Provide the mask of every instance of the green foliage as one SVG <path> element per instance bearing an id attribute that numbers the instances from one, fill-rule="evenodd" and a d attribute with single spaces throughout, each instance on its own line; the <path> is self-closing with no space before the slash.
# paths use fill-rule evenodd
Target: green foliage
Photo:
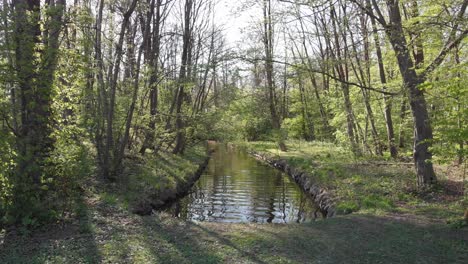
<path id="1" fill-rule="evenodd" d="M 9 142 L 11 139 L 9 133 L 4 133 L 0 129 L 0 149 L 2 149 L 4 154 L 0 156 L 0 223 L 7 221 L 5 219 L 7 212 L 8 208 L 11 206 L 12 190 L 11 178 L 12 170 L 14 167 L 14 153 L 12 148 Z"/>
<path id="2" fill-rule="evenodd" d="M 166 192 L 175 193 L 179 184 L 186 182 L 198 168 L 199 164 L 206 158 L 206 146 L 199 144 L 188 148 L 183 156 L 176 155 L 163 151 L 161 151 L 156 154 L 150 154 L 134 159 L 124 161 L 124 170 L 120 176 L 119 183 L 116 188 L 100 194 L 100 200 L 107 204 L 126 210 L 132 210 L 135 205 L 140 201 L 146 199 L 157 199 L 161 193 Z M 159 202 L 155 200 L 151 202 Z"/>
<path id="3" fill-rule="evenodd" d="M 463 196 L 450 194 L 445 189 L 440 188 L 429 195 L 421 195 L 414 191 L 416 187 L 416 178 L 411 167 L 406 164 L 379 165 L 380 161 L 371 156 L 366 156 L 356 159 L 352 152 L 343 147 L 339 147 L 330 143 L 296 141 L 292 140 L 285 142 L 290 149 L 286 152 L 280 152 L 274 142 L 239 142 L 238 144 L 250 150 L 261 153 L 276 159 L 285 159 L 289 165 L 308 173 L 312 182 L 329 190 L 334 196 L 338 212 L 344 214 L 355 212 L 360 213 L 381 214 L 398 212 L 430 217 L 434 217 L 443 221 L 456 222 L 461 218 L 466 206 Z M 443 185 L 448 176 L 439 172 L 439 178 Z M 446 196 L 451 197 L 445 201 Z"/>
<path id="4" fill-rule="evenodd" d="M 81 125 L 80 104 L 83 95 L 80 90 L 84 83 L 84 74 L 86 69 L 83 65 L 82 57 L 78 52 L 65 49 L 61 51 L 62 58 L 59 62 L 52 93 L 53 100 L 52 109 L 53 131 L 51 136 L 53 140 L 53 147 L 41 169 L 43 173 L 38 184 L 33 184 L 31 179 L 15 172 L 18 167 L 17 162 L 26 158 L 17 155 L 15 147 L 12 143 L 14 139 L 11 132 L 0 129 L 0 148 L 7 150 L 0 155 L 0 211 L 1 221 L 5 224 L 19 223 L 25 230 L 34 228 L 46 222 L 64 217 L 73 211 L 75 201 L 81 196 L 81 188 L 93 171 L 94 162 L 90 153 L 91 146 L 89 142 L 84 136 L 84 130 Z M 25 169 L 32 171 L 37 169 L 33 164 Z"/>
<path id="5" fill-rule="evenodd" d="M 434 123 L 437 129 L 435 130 L 433 150 L 436 155 L 436 159 L 443 162 L 451 162 L 455 160 L 465 160 L 468 155 L 467 148 L 464 147 L 468 139 L 468 128 L 465 121 L 468 120 L 468 87 L 465 81 L 462 77 L 468 75 L 468 61 L 458 65 L 448 67 L 442 67 L 436 76 L 440 78 L 433 82 L 428 89 L 430 94 L 434 96 L 431 99 L 433 111 L 433 117 Z"/>
<path id="6" fill-rule="evenodd" d="M 220 124 L 223 130 L 225 131 L 226 139 L 234 140 L 239 139 L 251 141 L 266 139 L 271 137 L 272 129 L 271 125 L 270 114 L 265 106 L 265 102 L 262 102 L 263 99 L 253 92 L 246 92 L 239 94 L 224 112 Z"/>
<path id="7" fill-rule="evenodd" d="M 90 177 L 94 171 L 94 162 L 89 150 L 89 145 L 70 140 L 65 140 L 62 138 L 56 142 L 56 149 L 50 158 L 52 164 L 47 172 L 50 191 L 51 199 L 56 202 L 57 210 L 63 213 L 73 208 L 72 206 L 75 201 L 79 199 L 82 194 L 82 189 L 90 179 Z"/>
<path id="8" fill-rule="evenodd" d="M 360 208 L 360 206 L 354 201 L 342 201 L 336 205 L 336 209 L 339 214 L 349 214 L 358 211 Z"/>
<path id="9" fill-rule="evenodd" d="M 283 121 L 283 127 L 288 133 L 289 138 L 294 139 L 303 139 L 304 135 L 305 135 L 306 131 L 304 131 L 304 125 L 303 127 L 304 120 L 302 116 L 295 116 L 297 117 L 287 118 Z"/>
<path id="10" fill-rule="evenodd" d="M 389 210 L 393 208 L 394 208 L 394 206 L 391 200 L 385 197 L 380 196 L 376 195 L 369 195 L 365 197 L 364 197 L 362 201 L 362 206 L 367 209 L 374 209 Z"/>
<path id="11" fill-rule="evenodd" d="M 108 193 L 109 192 L 105 192 L 101 194 L 101 199 L 104 203 L 108 205 L 113 206 L 117 205 L 118 201 L 116 194 Z"/>
<path id="12" fill-rule="evenodd" d="M 105 2 L 101 49 L 103 61 L 102 70 L 98 67 L 95 30 L 97 8 L 84 5 L 68 6 L 59 39 L 59 49 L 53 49 L 47 45 L 47 37 L 54 26 L 52 16 L 58 9 L 44 6 L 37 12 L 31 12 L 30 22 L 39 22 L 42 31 L 40 44 L 29 31 L 15 33 L 15 14 L 6 7 L 2 11 L 0 50 L 0 150 L 0 216 L 2 223 L 18 223 L 28 228 L 33 228 L 50 219 L 63 218 L 71 212 L 82 195 L 81 190 L 94 172 L 95 160 L 102 161 L 95 153 L 103 150 L 102 143 L 111 137 L 105 134 L 111 88 L 117 88 L 111 135 L 114 141 L 108 154 L 111 160 L 120 149 L 124 149 L 124 156 L 143 160 L 138 175 L 129 173 L 129 188 L 134 195 L 148 186 L 157 189 L 173 188 L 194 168 L 192 162 L 170 154 L 176 133 L 174 104 L 181 84 L 186 92 L 180 115 L 188 152 L 195 145 L 206 140 L 232 141 L 239 140 L 255 141 L 267 140 L 272 142 L 254 142 L 251 147 L 287 159 L 293 165 L 308 171 L 316 181 L 335 189 L 343 213 L 363 209 L 393 210 L 397 201 L 409 202 L 421 201 L 403 191 L 404 187 L 412 186 L 414 175 L 405 170 L 385 169 L 383 174 L 376 168 L 355 168 L 350 164 L 369 161 L 369 156 L 375 155 L 375 145 L 386 145 L 386 123 L 382 93 L 367 91 L 368 99 L 357 85 L 349 85 L 349 96 L 352 106 L 353 129 L 360 152 L 365 153 L 364 157 L 355 157 L 349 150 L 352 146 L 347 132 L 349 116 L 345 109 L 342 83 L 330 78 L 337 65 L 346 63 L 346 78 L 351 83 L 362 83 L 366 86 L 386 90 L 396 94 L 387 99 L 393 104 L 392 113 L 396 136 L 404 140 L 399 156 L 411 158 L 413 131 L 412 119 L 394 51 L 378 27 L 387 81 L 385 85 L 381 83 L 375 54 L 376 48 L 370 35 L 362 36 L 360 21 L 345 17 L 336 19 L 350 23 L 357 45 L 355 55 L 350 40 L 344 52 L 347 57 L 326 60 L 315 51 L 307 53 L 308 60 L 294 61 L 310 43 L 304 38 L 304 47 L 295 46 L 294 39 L 286 40 L 294 51 L 282 77 L 274 53 L 275 103 L 282 122 L 281 129 L 273 130 L 262 60 L 254 63 L 255 85 L 248 84 L 250 76 L 244 75 L 239 64 L 228 59 L 232 54 L 224 49 L 221 34 L 214 34 L 213 53 L 208 56 L 205 32 L 194 32 L 191 76 L 183 80 L 177 77 L 180 59 L 177 48 L 182 46 L 176 29 L 161 26 L 162 41 L 158 69 L 148 64 L 148 52 L 141 36 L 147 3 L 139 3 L 131 18 L 131 28 L 125 31 L 122 62 L 116 79 L 117 87 L 109 87 L 116 53 L 115 49 L 121 12 L 114 12 L 113 4 Z M 433 142 L 434 164 L 441 163 L 463 162 L 467 156 L 468 87 L 464 78 L 468 73 L 465 39 L 460 46 L 452 50 L 445 60 L 421 87 L 430 109 L 430 120 L 435 136 Z M 32 90 L 52 102 L 50 120 L 34 120 L 47 123 L 53 141 L 53 151 L 37 155 L 47 156 L 45 164 L 27 164 L 24 172 L 43 171 L 39 184 L 17 172 L 22 161 L 34 159 L 35 151 L 19 156 L 18 131 L 13 131 L 16 124 L 21 128 L 21 97 L 19 84 L 28 77 L 18 73 L 22 65 L 25 73 L 53 73 L 53 80 L 39 76 L 31 79 Z M 417 69 L 420 74 L 439 53 L 449 33 L 447 25 L 456 22 L 450 14 L 462 1 L 431 1 L 418 1 L 420 16 L 405 15 L 404 30 L 415 46 L 421 41 L 425 57 L 424 65 Z M 131 67 L 140 51 L 143 55 L 134 116 L 130 126 L 130 142 L 120 148 L 133 97 L 135 69 Z M 154 137 L 148 152 L 157 157 L 143 158 L 136 154 L 148 134 Z M 150 89 L 157 87 L 158 94 L 157 115 L 151 116 L 148 110 Z M 17 48 L 14 43 L 17 37 L 26 40 L 20 54 L 30 53 L 31 60 L 15 61 Z M 50 108 L 43 100 L 28 100 L 27 109 Z M 374 141 L 366 99 L 372 109 L 377 135 Z M 102 199 L 112 204 L 127 203 L 132 199 L 114 199 L 110 193 Z M 47 65 L 57 51 L 57 66 L 47 72 Z M 280 152 L 277 143 L 287 141 L 288 152 Z M 332 141 L 336 144 L 301 141 L 312 139 L 312 132 L 319 141 Z M 157 81 L 149 88 L 150 74 L 157 71 Z M 310 67 L 329 72 L 324 75 L 306 70 Z M 247 55 L 257 58 L 261 51 L 254 48 Z M 322 42 L 328 55 L 335 47 Z M 203 107 L 196 106 L 199 95 L 204 97 Z M 124 173 L 132 166 L 131 161 L 124 161 Z M 97 77 L 100 70 L 105 79 L 100 84 Z M 369 55 L 362 54 L 368 39 Z M 202 85 L 202 76 L 206 69 L 206 83 Z M 284 76 L 285 91 L 279 83 Z M 365 71 L 363 80 L 356 76 Z M 149 128 L 152 120 L 156 129 Z M 158 43 L 153 39 L 147 43 Z M 13 98 L 13 87 L 17 93 Z M 155 154 L 154 146 L 160 151 Z M 402 6 L 410 3 L 404 0 Z"/>
<path id="13" fill-rule="evenodd" d="M 78 143 L 68 141 L 62 142 L 63 138 L 57 138 L 55 150 L 51 154 L 47 161 L 47 166 L 42 176 L 39 186 L 28 183 L 26 179 L 22 178 L 12 173 L 9 179 L 13 184 L 12 189 L 12 195 L 6 196 L 6 212 L 3 221 L 7 224 L 19 223 L 26 228 L 34 228 L 44 223 L 57 219 L 64 218 L 67 212 L 71 212 L 74 208 L 74 204 L 82 194 L 81 189 L 85 184 L 92 172 L 93 162 L 90 157 L 87 147 Z M 27 183 L 18 182 L 21 179 Z M 9 192 L 2 192 L 3 195 Z"/>

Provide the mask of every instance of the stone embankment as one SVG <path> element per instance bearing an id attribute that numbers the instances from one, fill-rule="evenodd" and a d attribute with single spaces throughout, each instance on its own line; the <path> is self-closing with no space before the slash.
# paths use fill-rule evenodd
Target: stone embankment
<path id="1" fill-rule="evenodd" d="M 310 195 L 314 202 L 317 207 L 317 211 L 320 211 L 324 218 L 331 217 L 335 216 L 336 212 L 335 206 L 332 198 L 329 192 L 312 181 L 313 177 L 307 173 L 297 169 L 289 165 L 286 160 L 282 159 L 276 159 L 269 157 L 266 155 L 251 151 L 248 152 L 257 159 L 265 163 L 284 172 L 294 179 L 295 182 L 302 188 L 305 193 Z"/>

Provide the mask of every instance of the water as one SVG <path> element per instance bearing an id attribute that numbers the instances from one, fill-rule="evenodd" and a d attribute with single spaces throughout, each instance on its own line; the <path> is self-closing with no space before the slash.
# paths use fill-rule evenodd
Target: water
<path id="1" fill-rule="evenodd" d="M 290 177 L 279 171 L 257 161 L 244 152 L 222 144 L 215 145 L 216 151 L 213 155 L 205 171 L 187 196 L 176 202 L 170 210 L 174 215 L 185 220 L 219 222 L 232 222 L 285 223 L 310 221 L 313 217 L 314 207 L 312 203 Z"/>

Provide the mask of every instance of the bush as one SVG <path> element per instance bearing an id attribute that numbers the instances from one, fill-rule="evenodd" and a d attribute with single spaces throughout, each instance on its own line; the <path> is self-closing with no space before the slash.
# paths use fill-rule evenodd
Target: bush
<path id="1" fill-rule="evenodd" d="M 12 185 L 11 180 L 12 168 L 14 168 L 14 152 L 11 146 L 10 142 L 12 141 L 9 134 L 4 132 L 0 130 L 0 148 L 2 152 L 0 155 L 0 226 L 7 222 L 8 214 L 8 208 L 11 207 L 12 197 Z"/>
<path id="2" fill-rule="evenodd" d="M 286 118 L 283 122 L 283 128 L 288 131 L 288 134 L 291 139 L 303 139 L 304 137 L 307 133 L 304 129 L 303 123 L 304 121 L 301 115 L 293 118 Z"/>
<path id="3" fill-rule="evenodd" d="M 82 194 L 81 189 L 91 172 L 93 167 L 93 162 L 89 157 L 91 156 L 86 145 L 81 142 L 63 134 L 55 135 L 56 138 L 55 147 L 47 159 L 45 168 L 39 185 L 33 183 L 32 179 L 26 178 L 14 172 L 15 164 L 11 160 L 9 166 L 0 167 L 0 185 L 1 189 L 0 198 L 0 213 L 2 225 L 18 224 L 27 229 L 31 229 L 48 222 L 65 217 L 68 213 L 73 211 L 75 203 Z M 4 154 L 0 159 L 6 159 Z"/>
<path id="4" fill-rule="evenodd" d="M 94 162 L 90 157 L 92 157 L 87 146 L 80 142 L 65 138 L 57 140 L 55 149 L 50 158 L 50 162 L 51 166 L 48 168 L 47 173 L 42 180 L 46 185 L 48 189 L 47 199 L 49 200 L 49 211 L 54 212 L 61 213 L 55 217 L 64 217 L 65 213 L 72 211 L 75 206 L 75 202 L 80 199 L 82 193 L 82 189 L 91 174 L 93 170 Z"/>

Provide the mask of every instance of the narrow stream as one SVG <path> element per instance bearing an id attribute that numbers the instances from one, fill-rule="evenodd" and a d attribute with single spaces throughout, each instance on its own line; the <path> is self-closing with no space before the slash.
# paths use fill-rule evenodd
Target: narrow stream
<path id="1" fill-rule="evenodd" d="M 314 206 L 311 201 L 293 181 L 289 176 L 256 160 L 243 151 L 221 144 L 216 144 L 216 150 L 209 163 L 207 168 L 189 194 L 175 203 L 169 210 L 175 216 L 186 220 L 218 222 L 233 222 L 284 223 L 309 221 L 313 219 Z"/>

